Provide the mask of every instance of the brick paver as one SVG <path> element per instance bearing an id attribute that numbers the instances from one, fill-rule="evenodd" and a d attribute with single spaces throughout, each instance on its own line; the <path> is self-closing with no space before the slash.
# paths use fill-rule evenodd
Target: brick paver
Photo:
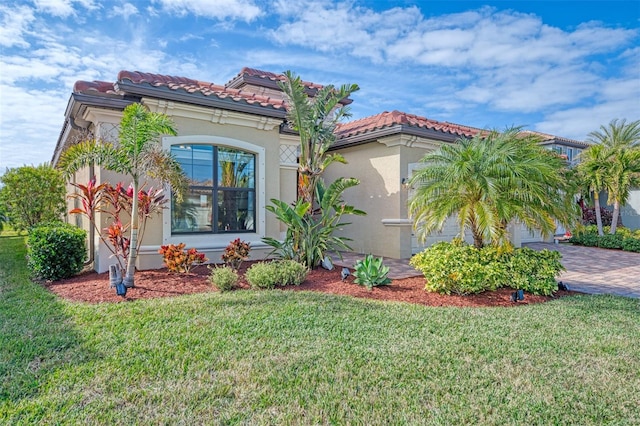
<path id="1" fill-rule="evenodd" d="M 572 290 L 580 291 L 592 294 L 610 294 L 640 298 L 640 253 L 629 252 L 571 245 L 566 243 L 555 244 L 547 243 L 528 243 L 524 245 L 537 250 L 547 249 L 559 251 L 563 255 L 562 262 L 566 269 L 559 279 Z"/>

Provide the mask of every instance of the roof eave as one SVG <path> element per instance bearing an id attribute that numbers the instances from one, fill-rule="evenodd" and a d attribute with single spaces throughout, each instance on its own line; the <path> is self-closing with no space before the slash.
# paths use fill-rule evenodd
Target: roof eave
<path id="1" fill-rule="evenodd" d="M 115 84 L 116 90 L 140 96 L 161 99 L 213 108 L 217 108 L 281 119 L 285 117 L 286 113 L 285 109 L 279 110 L 271 106 L 252 105 L 245 101 L 238 101 L 228 98 L 222 99 L 216 96 L 200 96 L 164 88 L 119 81 Z"/>
<path id="2" fill-rule="evenodd" d="M 466 136 L 419 127 L 400 124 L 375 129 L 343 138 L 337 140 L 329 150 L 334 150 L 373 142 L 380 138 L 399 134 L 403 134 L 451 143 Z"/>

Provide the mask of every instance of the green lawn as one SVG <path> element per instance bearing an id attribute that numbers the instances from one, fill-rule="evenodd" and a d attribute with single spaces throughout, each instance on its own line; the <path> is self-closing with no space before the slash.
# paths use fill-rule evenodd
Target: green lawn
<path id="1" fill-rule="evenodd" d="M 12 424 L 524 424 L 640 424 L 640 301 L 616 297 L 590 296 L 567 298 L 540 305 L 511 308 L 434 308 L 318 294 L 280 291 L 245 291 L 115 304 L 89 305 L 62 301 L 28 279 L 24 258 L 24 238 L 5 234 L 0 240 L 0 424 Z"/>

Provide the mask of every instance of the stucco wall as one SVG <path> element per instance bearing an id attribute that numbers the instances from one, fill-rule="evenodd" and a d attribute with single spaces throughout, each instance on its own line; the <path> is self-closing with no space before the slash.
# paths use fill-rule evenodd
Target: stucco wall
<path id="1" fill-rule="evenodd" d="M 362 182 L 359 186 L 347 190 L 344 195 L 345 201 L 367 212 L 367 216 L 362 217 L 354 216 L 343 219 L 353 224 L 344 227 L 340 234 L 353 240 L 350 244 L 354 251 L 361 253 L 371 253 L 375 255 L 396 258 L 407 258 L 411 256 L 412 222 L 408 219 L 407 204 L 409 190 L 402 185 L 402 178 L 408 178 L 408 165 L 419 161 L 429 148 L 407 146 L 401 135 L 339 151 L 348 161 L 347 165 L 335 163 L 328 168 L 325 174 L 325 179 L 328 183 L 341 176 L 358 178 Z"/>
<path id="2" fill-rule="evenodd" d="M 274 216 L 265 212 L 264 207 L 272 197 L 290 201 L 295 199 L 295 170 L 280 168 L 280 153 L 279 146 L 283 139 L 278 126 L 282 120 L 252 115 L 172 103 L 147 98 L 144 102 L 153 111 L 161 112 L 170 116 L 174 122 L 178 135 L 177 139 L 170 137 L 163 138 L 163 147 L 168 150 L 175 140 L 187 140 L 191 143 L 207 143 L 236 147 L 256 154 L 256 233 L 246 233 L 181 235 L 172 236 L 170 229 L 170 212 L 167 208 L 161 216 L 151 218 L 148 222 L 143 241 L 139 253 L 137 265 L 139 269 L 152 269 L 162 267 L 162 259 L 158 252 L 160 245 L 183 242 L 189 247 L 193 247 L 205 253 L 212 263 L 220 263 L 222 253 L 229 242 L 238 237 L 252 244 L 252 259 L 263 259 L 272 249 L 261 242 L 263 236 L 281 237 L 280 223 Z M 99 239 L 99 235 L 94 236 L 95 269 L 99 272 L 106 272 L 110 264 L 115 262 L 106 246 Z M 128 186 L 129 178 L 96 167 L 95 174 L 98 182 L 109 182 L 113 184 L 122 181 Z M 96 216 L 101 230 L 109 225 L 106 214 L 100 213 Z M 88 181 L 88 171 L 77 176 L 78 181 L 84 184 Z M 94 110 L 91 117 L 103 117 L 100 110 Z M 158 183 L 148 182 L 146 186 L 152 185 L 156 188 Z M 292 182 L 280 181 L 294 177 Z M 71 223 L 75 223 L 75 218 L 70 218 Z"/>

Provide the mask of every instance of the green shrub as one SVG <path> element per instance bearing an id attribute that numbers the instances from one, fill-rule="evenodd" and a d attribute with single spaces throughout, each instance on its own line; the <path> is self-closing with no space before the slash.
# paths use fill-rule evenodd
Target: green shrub
<path id="1" fill-rule="evenodd" d="M 357 261 L 354 267 L 355 269 L 354 274 L 355 278 L 354 282 L 361 285 L 365 285 L 370 290 L 375 286 L 385 285 L 391 283 L 391 279 L 388 278 L 389 267 L 388 267 L 383 264 L 383 257 L 376 258 L 371 254 L 367 254 L 363 260 Z"/>
<path id="2" fill-rule="evenodd" d="M 212 285 L 216 287 L 220 292 L 224 292 L 229 291 L 236 287 L 239 277 L 236 271 L 232 267 L 226 266 L 221 267 L 217 266 L 209 269 L 212 271 L 208 279 Z"/>
<path id="3" fill-rule="evenodd" d="M 621 249 L 624 237 L 620 234 L 616 233 L 617 234 L 606 234 L 598 238 L 598 246 L 602 248 L 611 249 Z"/>
<path id="4" fill-rule="evenodd" d="M 455 240 L 453 243 L 439 242 L 422 252 L 416 255 L 410 260 L 410 264 L 423 273 L 427 281 L 425 287 L 426 291 L 448 294 L 467 294 L 478 293 L 488 290 L 493 290 L 505 284 L 506 276 L 506 266 L 497 262 L 493 262 L 493 258 L 497 251 L 492 248 L 483 252 L 473 246 Z"/>
<path id="5" fill-rule="evenodd" d="M 413 257 L 410 262 L 412 266 L 424 273 L 427 282 L 425 290 L 448 294 L 452 293 L 461 294 L 478 293 L 506 286 L 536 294 L 550 295 L 557 290 L 556 276 L 564 269 L 560 262 L 561 256 L 560 252 L 547 250 L 538 251 L 527 248 L 518 249 L 511 251 L 489 246 L 479 249 L 455 240 L 453 243 L 440 242 Z"/>
<path id="6" fill-rule="evenodd" d="M 625 238 L 622 242 L 622 249 L 626 251 L 635 252 L 640 252 L 640 238 L 636 238 L 632 237 L 630 238 Z"/>
<path id="7" fill-rule="evenodd" d="M 86 247 L 86 231 L 66 223 L 58 222 L 46 223 L 31 229 L 27 238 L 27 251 L 28 267 L 36 277 L 53 281 L 70 277 L 81 271 L 87 256 Z"/>
<path id="8" fill-rule="evenodd" d="M 308 270 L 304 265 L 292 260 L 280 260 L 276 261 L 255 263 L 246 271 L 245 276 L 252 288 L 270 289 L 279 286 L 294 285 L 298 285 L 302 283 L 307 276 Z"/>
<path id="9" fill-rule="evenodd" d="M 508 273 L 509 286 L 515 289 L 521 289 L 534 294 L 550 295 L 558 289 L 556 278 L 561 271 L 565 269 L 560 262 L 561 258 L 561 254 L 557 251 L 545 250 L 538 251 L 528 248 L 516 249 L 512 254 L 505 255 L 505 260 L 509 261 L 507 267 Z"/>

